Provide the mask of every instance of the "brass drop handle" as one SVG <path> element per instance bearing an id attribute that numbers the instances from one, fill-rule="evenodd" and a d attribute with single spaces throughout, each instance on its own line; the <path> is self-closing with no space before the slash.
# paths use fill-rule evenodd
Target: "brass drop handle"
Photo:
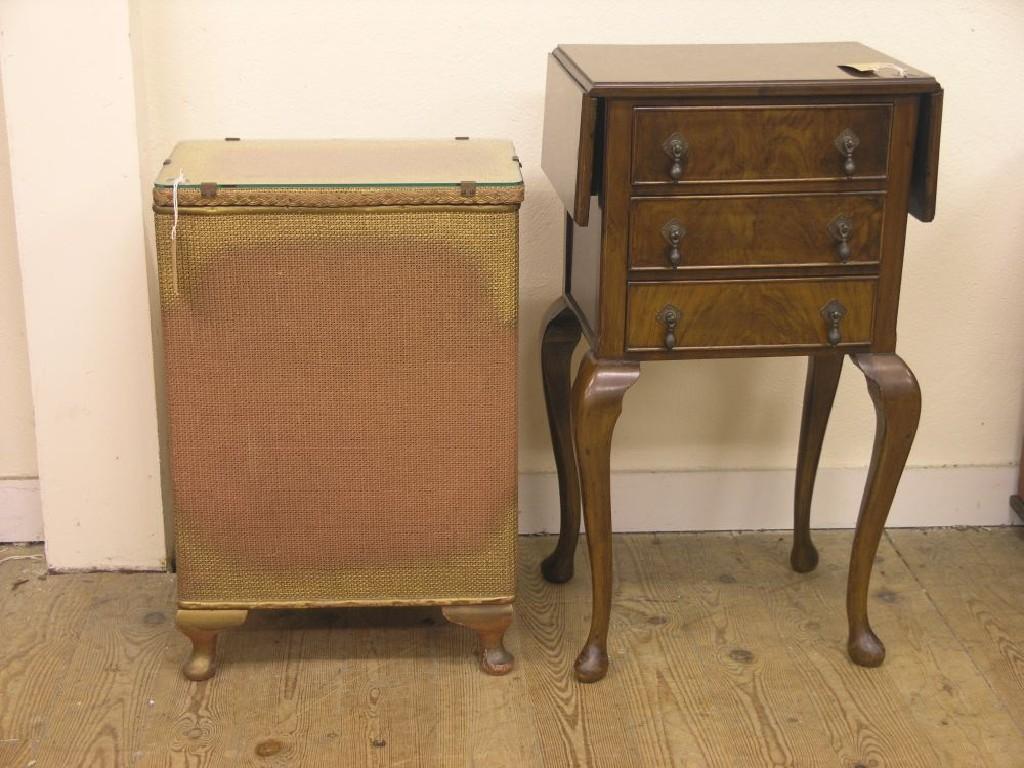
<path id="1" fill-rule="evenodd" d="M 836 249 L 836 253 L 841 263 L 847 263 L 851 255 L 851 250 L 849 242 L 853 232 L 853 222 L 847 215 L 838 215 L 828 223 L 828 231 L 837 244 Z"/>
<path id="2" fill-rule="evenodd" d="M 663 144 L 663 149 L 672 162 L 669 170 L 669 174 L 672 179 L 676 181 L 680 180 L 683 174 L 683 167 L 688 153 L 689 147 L 687 142 L 680 133 L 676 132 L 668 137 Z"/>
<path id="3" fill-rule="evenodd" d="M 847 313 L 846 308 L 838 301 L 832 298 L 821 310 L 821 315 L 826 322 L 827 330 L 827 337 L 828 341 L 831 346 L 836 346 L 842 341 L 840 327 L 840 323 Z"/>
<path id="4" fill-rule="evenodd" d="M 679 247 L 681 239 L 685 236 L 686 230 L 679 221 L 673 219 L 666 223 L 661 230 L 663 237 L 668 245 L 666 252 L 666 257 L 671 267 L 676 268 L 681 264 L 681 253 Z"/>
<path id="5" fill-rule="evenodd" d="M 838 151 L 843 157 L 843 169 L 847 177 L 852 177 L 856 170 L 856 164 L 853 155 L 860 142 L 859 137 L 849 128 L 845 128 L 836 138 L 834 143 Z"/>
<path id="6" fill-rule="evenodd" d="M 666 349 L 671 350 L 676 346 L 676 336 L 675 332 L 682 315 L 681 311 L 676 307 L 672 305 L 667 305 L 658 312 L 656 317 L 657 321 L 665 327 L 664 345 Z"/>

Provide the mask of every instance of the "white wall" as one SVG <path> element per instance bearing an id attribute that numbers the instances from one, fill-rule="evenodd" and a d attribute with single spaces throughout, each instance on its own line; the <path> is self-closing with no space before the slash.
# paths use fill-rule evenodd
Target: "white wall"
<path id="1" fill-rule="evenodd" d="M 16 238 L 6 126 L 1 85 L 0 88 L 0 541 L 29 541 L 43 539 L 42 518 L 37 477 L 35 440 L 22 289 Z"/>
<path id="2" fill-rule="evenodd" d="M 47 553 L 50 566 L 60 569 L 88 568 L 161 567 L 165 555 L 156 428 L 156 413 L 139 166 L 127 0 L 96 0 L 87 4 L 69 0 L 5 0 L 0 6 L 0 73 L 3 79 L 14 210 L 23 287 Z"/>
<path id="3" fill-rule="evenodd" d="M 561 205 L 539 167 L 546 55 L 558 42 L 715 42 L 860 40 L 933 73 L 946 88 L 938 216 L 932 225 L 910 222 L 900 325 L 900 351 L 921 379 L 925 404 L 920 433 L 910 460 L 912 465 L 1009 464 L 1018 461 L 1024 400 L 1024 190 L 1024 90 L 1020 70 L 1024 45 L 1024 4 L 1013 0 L 964 3 L 960 0 L 846 3 L 798 0 L 782 3 L 592 0 L 568 2 L 289 2 L 251 0 L 243 4 L 189 1 L 139 4 L 138 31 L 142 100 L 139 118 L 143 173 L 152 176 L 176 139 L 190 137 L 452 136 L 510 136 L 524 164 L 528 198 L 522 212 L 522 471 L 551 470 L 538 370 L 537 339 L 541 312 L 561 288 Z M 613 466 L 625 470 L 790 467 L 797 439 L 804 365 L 801 359 L 760 359 L 648 365 L 629 395 L 616 433 Z M 822 462 L 827 466 L 865 466 L 874 422 L 862 380 L 852 367 L 845 372 Z"/>
<path id="4" fill-rule="evenodd" d="M 528 474 L 552 470 L 538 371 L 539 318 L 561 286 L 561 208 L 540 167 L 545 55 L 559 42 L 755 42 L 859 40 L 935 74 L 946 89 L 938 215 L 933 224 L 909 223 L 898 347 L 921 380 L 925 406 L 919 436 L 909 462 L 916 467 L 969 467 L 942 477 L 958 486 L 957 523 L 1009 521 L 1005 506 L 992 511 L 992 475 L 970 466 L 1007 468 L 1018 461 L 1024 412 L 1024 190 L 1024 81 L 1019 72 L 1024 48 L 1024 5 L 1017 0 L 928 0 L 839 2 L 818 0 L 760 3 L 737 0 L 574 0 L 508 3 L 353 0 L 249 0 L 245 3 L 192 0 L 165 3 L 131 0 L 140 152 L 139 199 L 147 200 L 151 180 L 170 147 L 181 138 L 219 137 L 434 136 L 508 136 L 515 140 L 524 165 L 528 197 L 522 213 L 521 469 Z M 647 366 L 628 396 L 616 435 L 612 465 L 618 471 L 778 469 L 793 466 L 803 381 L 802 359 L 715 360 Z M 867 462 L 874 421 L 861 377 L 850 367 L 846 368 L 822 461 L 827 468 L 861 468 Z M 644 499 L 631 494 L 618 504 L 635 521 L 647 514 Z M 836 524 L 852 522 L 856 507 L 846 496 Z M 735 522 L 757 527 L 765 519 L 754 509 Z M 552 521 L 552 509 L 525 511 L 524 518 Z M 551 499 L 542 493 L 523 495 L 546 507 Z M 528 487 L 552 482 L 544 476 L 526 480 Z"/>
<path id="5" fill-rule="evenodd" d="M 2 83 L 0 86 L 0 484 L 5 480 L 27 478 L 36 476 L 36 462 L 32 406 L 20 268 L 19 268 L 7 142 L 6 119 L 3 107 Z"/>

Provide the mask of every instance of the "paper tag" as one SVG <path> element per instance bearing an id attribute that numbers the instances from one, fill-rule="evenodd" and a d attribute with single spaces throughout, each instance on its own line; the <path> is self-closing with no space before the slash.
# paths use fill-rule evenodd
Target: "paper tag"
<path id="1" fill-rule="evenodd" d="M 906 69 L 892 62 L 860 62 L 856 63 L 848 63 L 839 65 L 843 70 L 852 71 L 851 74 L 866 75 L 873 75 L 881 77 L 897 77 L 904 78 L 910 76 Z"/>

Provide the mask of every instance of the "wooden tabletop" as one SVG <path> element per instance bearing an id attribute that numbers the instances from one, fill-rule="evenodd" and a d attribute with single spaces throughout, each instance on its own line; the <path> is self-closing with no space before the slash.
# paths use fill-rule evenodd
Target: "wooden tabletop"
<path id="1" fill-rule="evenodd" d="M 698 92 L 756 88 L 760 93 L 770 91 L 772 86 L 810 85 L 829 92 L 857 91 L 898 92 L 918 92 L 936 90 L 938 86 L 933 77 L 889 55 L 855 42 L 827 43 L 658 45 L 617 45 L 579 44 L 559 45 L 553 53 L 585 90 L 599 97 L 664 89 Z M 886 70 L 881 74 L 857 74 L 842 65 L 888 61 L 901 69 Z"/>

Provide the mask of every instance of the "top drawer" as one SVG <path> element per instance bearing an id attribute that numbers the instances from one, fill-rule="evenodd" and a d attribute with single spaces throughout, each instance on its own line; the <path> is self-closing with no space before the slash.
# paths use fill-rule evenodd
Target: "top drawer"
<path id="1" fill-rule="evenodd" d="M 639 107 L 634 110 L 633 184 L 678 184 L 715 182 L 860 179 L 885 179 L 892 108 L 890 104 L 663 107 Z"/>

